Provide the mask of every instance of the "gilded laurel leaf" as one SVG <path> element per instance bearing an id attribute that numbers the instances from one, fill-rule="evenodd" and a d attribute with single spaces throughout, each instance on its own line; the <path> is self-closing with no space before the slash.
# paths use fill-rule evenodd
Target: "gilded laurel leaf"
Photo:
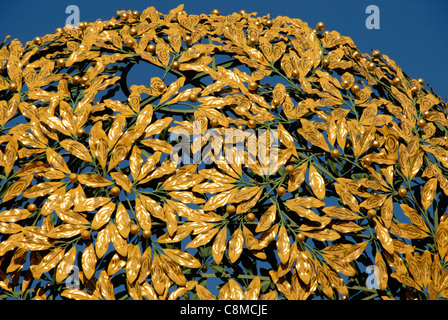
<path id="1" fill-rule="evenodd" d="M 108 223 L 114 210 L 116 206 L 115 203 L 111 202 L 102 207 L 95 215 L 91 226 L 93 230 L 97 230 L 99 229 L 107 223 Z"/>
<path id="2" fill-rule="evenodd" d="M 259 277 L 257 276 L 252 280 L 247 288 L 243 298 L 245 300 L 258 300 L 259 296 L 260 296 L 261 286 L 261 282 Z"/>
<path id="3" fill-rule="evenodd" d="M 92 277 L 95 271 L 97 260 L 94 249 L 92 244 L 90 244 L 90 245 L 86 247 L 82 254 L 81 263 L 83 270 L 84 274 L 87 279 L 93 278 Z"/>
<path id="4" fill-rule="evenodd" d="M 181 286 L 186 286 L 186 279 L 184 275 L 181 270 L 180 266 L 175 262 L 171 259 L 165 256 L 161 255 L 161 259 L 164 271 L 166 275 L 178 285 Z"/>
<path id="5" fill-rule="evenodd" d="M 151 270 L 151 260 L 152 256 L 151 249 L 149 246 L 143 253 L 141 256 L 140 263 L 140 268 L 139 272 L 138 279 L 137 281 L 140 283 L 144 282 L 149 275 Z"/>
<path id="6" fill-rule="evenodd" d="M 129 234 L 130 230 L 130 221 L 131 223 L 130 217 L 128 212 L 122 203 L 120 203 L 117 208 L 115 216 L 115 221 L 117 229 L 123 238 L 127 238 Z"/>
<path id="7" fill-rule="evenodd" d="M 19 195 L 31 184 L 33 177 L 32 175 L 27 175 L 27 176 L 20 178 L 9 187 L 3 197 L 2 202 L 6 202 L 14 198 Z"/>
<path id="8" fill-rule="evenodd" d="M 118 185 L 123 188 L 126 192 L 131 193 L 132 193 L 132 183 L 126 175 L 122 173 L 118 172 L 114 172 L 110 173 L 111 177 L 116 181 L 117 185 Z"/>
<path id="9" fill-rule="evenodd" d="M 145 230 L 151 230 L 151 224 L 152 224 L 151 220 L 151 216 L 150 214 L 142 203 L 139 197 L 135 201 L 135 217 L 137 220 L 141 228 Z"/>
<path id="10" fill-rule="evenodd" d="M 237 206 L 236 213 L 237 215 L 248 212 L 251 209 L 256 205 L 262 194 L 263 189 L 257 188 L 259 189 L 251 199 L 247 201 L 241 203 Z"/>
<path id="11" fill-rule="evenodd" d="M 423 186 L 421 194 L 421 203 L 427 210 L 433 201 L 436 193 L 437 185 L 437 180 L 436 178 L 432 178 Z"/>
<path id="12" fill-rule="evenodd" d="M 215 196 L 211 197 L 204 206 L 204 210 L 209 211 L 210 211 L 223 206 L 227 203 L 230 198 L 236 194 L 238 190 L 236 189 L 230 189 L 232 190 L 225 191 L 215 195 Z"/>
<path id="13" fill-rule="evenodd" d="M 447 212 L 448 178 L 447 103 L 420 79 L 412 79 L 388 56 L 374 49 L 371 54 L 360 52 L 352 39 L 335 31 L 326 31 L 322 22 L 313 27 L 296 18 L 260 16 L 242 11 L 223 16 L 218 10 L 202 14 L 187 14 L 181 4 L 165 15 L 152 6 L 140 12 L 120 9 L 110 21 L 81 22 L 77 28 L 58 28 L 56 32 L 25 42 L 6 38 L 0 46 L 0 193 L 2 208 L 0 215 L 0 288 L 7 294 L 38 300 L 72 299 L 201 300 L 345 299 L 370 298 L 393 299 L 448 298 L 447 271 L 448 235 Z M 131 83 L 130 70 L 141 66 L 140 59 L 155 67 L 143 84 Z M 373 270 L 377 286 L 369 287 L 371 277 L 359 271 Z M 270 263 L 269 277 L 262 273 L 266 261 Z M 80 289 L 68 287 L 78 277 Z"/>
<path id="14" fill-rule="evenodd" d="M 95 253 L 98 258 L 102 258 L 107 251 L 108 251 L 110 240 L 109 228 L 105 227 L 102 228 L 102 229 L 98 231 L 97 236 L 97 238 L 95 244 Z"/>
<path id="15" fill-rule="evenodd" d="M 98 300 L 98 298 L 87 292 L 79 289 L 65 289 L 61 294 L 62 297 L 66 297 L 70 299 L 81 300 Z"/>
<path id="16" fill-rule="evenodd" d="M 214 240 L 212 247 L 212 254 L 215 261 L 218 265 L 221 263 L 223 256 L 224 255 L 227 243 L 227 232 L 228 232 L 227 228 L 222 228 L 217 234 Z"/>
<path id="17" fill-rule="evenodd" d="M 423 217 L 422 217 L 412 208 L 405 204 L 400 204 L 401 209 L 402 207 L 403 212 L 411 221 L 414 225 L 418 227 L 422 230 L 426 232 L 430 232 L 425 222 Z"/>
<path id="18" fill-rule="evenodd" d="M 98 279 L 97 285 L 102 296 L 107 300 L 115 300 L 115 296 L 113 291 L 114 289 L 112 282 L 111 282 L 107 273 L 105 270 L 102 270 Z"/>
<path id="19" fill-rule="evenodd" d="M 40 262 L 36 269 L 36 272 L 43 273 L 47 272 L 52 269 L 63 259 L 64 255 L 64 250 L 61 248 L 56 248 L 52 250 L 40 261 Z"/>
<path id="20" fill-rule="evenodd" d="M 202 264 L 195 258 L 190 254 L 184 251 L 179 250 L 175 249 L 164 249 L 164 253 L 172 259 L 177 263 L 182 266 L 185 266 L 191 268 L 199 268 Z"/>
<path id="21" fill-rule="evenodd" d="M 62 156 L 60 155 L 52 149 L 47 147 L 46 151 L 46 155 L 48 163 L 54 167 L 56 169 L 65 173 L 70 174 L 71 172 Z"/>
<path id="22" fill-rule="evenodd" d="M 393 202 L 392 198 L 387 198 L 386 200 L 381 207 L 381 219 L 383 224 L 388 230 L 390 227 L 393 216 Z"/>
<path id="23" fill-rule="evenodd" d="M 45 182 L 35 185 L 26 191 L 24 192 L 23 196 L 27 198 L 35 198 L 44 196 L 53 192 L 59 188 L 62 184 L 61 182 Z"/>
<path id="24" fill-rule="evenodd" d="M 448 223 L 444 219 L 439 225 L 437 230 L 436 239 L 438 251 L 442 259 L 445 257 L 448 251 Z"/>
<path id="25" fill-rule="evenodd" d="M 355 220 L 360 218 L 361 217 L 350 210 L 349 209 L 335 206 L 329 206 L 322 209 L 328 216 L 338 218 L 336 219 L 345 220 Z"/>
<path id="26" fill-rule="evenodd" d="M 390 232 L 403 238 L 410 239 L 421 239 L 425 238 L 429 235 L 428 234 L 418 227 L 412 224 L 404 223 L 400 223 L 396 224 L 392 221 L 390 229 Z"/>
<path id="27" fill-rule="evenodd" d="M 305 176 L 307 168 L 307 163 L 302 164 L 302 165 L 295 169 L 291 177 L 288 181 L 288 192 L 292 192 L 298 189 L 301 185 L 305 179 Z"/>
<path id="28" fill-rule="evenodd" d="M 119 255 L 118 253 L 115 253 L 112 257 L 108 265 L 107 270 L 107 274 L 110 276 L 116 273 L 123 268 L 126 264 L 126 256 Z"/>
<path id="29" fill-rule="evenodd" d="M 81 233 L 81 231 L 85 229 L 85 226 L 80 225 L 68 224 L 63 224 L 56 227 L 49 232 L 47 234 L 49 238 L 57 239 L 66 238 L 71 238 Z"/>
<path id="30" fill-rule="evenodd" d="M 118 253 L 122 256 L 126 257 L 128 248 L 126 239 L 123 238 L 120 234 L 115 224 L 108 224 L 110 239 L 113 246 Z"/>
<path id="31" fill-rule="evenodd" d="M 239 192 L 234 193 L 232 197 L 231 197 L 226 201 L 229 203 L 240 203 L 240 202 L 248 200 L 252 198 L 259 192 L 260 188 L 258 187 L 247 187 L 239 190 L 237 191 Z"/>
<path id="32" fill-rule="evenodd" d="M 171 235 L 169 236 L 173 236 L 177 229 L 177 217 L 175 212 L 173 208 L 168 205 L 165 205 L 163 209 L 163 213 L 164 215 L 167 228 L 168 232 Z"/>
<path id="33" fill-rule="evenodd" d="M 133 283 L 137 278 L 141 267 L 141 254 L 139 246 L 128 244 L 128 248 L 127 252 L 128 254 L 126 264 L 126 278 L 129 283 Z"/>
<path id="34" fill-rule="evenodd" d="M 279 232 L 278 231 L 278 236 L 276 244 L 277 248 L 277 252 L 281 262 L 282 263 L 284 264 L 288 262 L 290 253 L 290 240 L 285 227 L 281 225 Z"/>
<path id="35" fill-rule="evenodd" d="M 95 197 L 91 198 L 88 198 L 74 206 L 73 210 L 77 212 L 89 211 L 93 211 L 99 207 L 104 205 L 111 201 L 112 200 L 108 197 Z"/>
<path id="36" fill-rule="evenodd" d="M 83 216 L 79 213 L 76 212 L 72 210 L 69 210 L 65 211 L 57 212 L 59 218 L 65 222 L 69 224 L 78 224 L 85 225 L 89 224 L 89 221 Z"/>
<path id="37" fill-rule="evenodd" d="M 242 229 L 237 229 L 232 235 L 228 243 L 228 251 L 230 260 L 233 264 L 239 258 L 243 250 L 244 241 Z"/>
<path id="38" fill-rule="evenodd" d="M 316 168 L 312 165 L 310 166 L 309 175 L 309 183 L 314 193 L 318 199 L 323 200 L 325 197 L 325 184 L 324 180 L 322 176 Z"/>
<path id="39" fill-rule="evenodd" d="M 187 244 L 186 248 L 196 248 L 200 246 L 204 245 L 211 241 L 211 240 L 216 234 L 219 230 L 217 228 L 213 228 L 197 235 L 191 242 Z"/>
<path id="40" fill-rule="evenodd" d="M 393 244 L 392 239 L 387 229 L 383 226 L 376 220 L 375 226 L 376 234 L 377 239 L 378 239 L 383 247 L 389 254 L 393 254 L 394 252 L 394 248 Z"/>
<path id="41" fill-rule="evenodd" d="M 276 217 L 276 206 L 272 205 L 260 218 L 255 230 L 256 233 L 265 231 L 270 228 Z"/>
<path id="42" fill-rule="evenodd" d="M 73 268 L 76 256 L 76 247 L 74 246 L 67 252 L 66 252 L 57 267 L 56 274 L 56 280 L 57 282 L 61 282 L 66 279 L 66 278 L 70 273 Z"/>
<path id="43" fill-rule="evenodd" d="M 108 180 L 107 179 L 94 174 L 79 174 L 78 177 L 79 182 L 83 184 L 93 188 L 104 187 L 108 186 L 112 184 L 112 182 Z"/>
<path id="44" fill-rule="evenodd" d="M 136 146 L 134 146 L 132 150 L 131 155 L 129 159 L 130 168 L 132 176 L 135 182 L 140 174 L 140 170 L 141 168 L 143 163 L 143 159 L 141 149 Z"/>
<path id="45" fill-rule="evenodd" d="M 60 142 L 61 146 L 75 156 L 80 159 L 87 162 L 92 162 L 92 159 L 89 153 L 89 152 L 85 146 L 79 142 L 72 140 L 64 140 Z"/>
<path id="46" fill-rule="evenodd" d="M 200 300 L 215 300 L 211 292 L 201 285 L 196 285 L 196 292 Z"/>

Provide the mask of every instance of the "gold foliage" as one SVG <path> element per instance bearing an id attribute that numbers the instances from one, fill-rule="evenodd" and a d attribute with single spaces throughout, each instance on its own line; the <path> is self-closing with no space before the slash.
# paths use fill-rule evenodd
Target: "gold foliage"
<path id="1" fill-rule="evenodd" d="M 11 297 L 41 300 L 59 297 L 82 300 L 149 299 L 350 299 L 448 299 L 447 253 L 448 249 L 448 127 L 447 104 L 420 80 L 408 77 L 392 59 L 376 50 L 370 55 L 359 51 L 351 39 L 334 31 L 325 31 L 322 24 L 315 30 L 299 19 L 282 16 L 272 18 L 243 11 L 222 17 L 217 10 L 210 14 L 187 14 L 181 5 L 164 15 L 151 6 L 141 13 L 121 10 L 109 21 L 84 22 L 77 28 L 65 27 L 23 45 L 18 39 L 0 45 L 0 299 Z M 152 69 L 141 85 L 127 83 L 127 74 L 140 63 L 147 63 Z M 215 292 L 206 284 L 211 277 L 223 280 Z M 374 286 L 366 278 L 364 271 L 373 270 Z M 68 285 L 75 275 L 79 281 L 77 288 Z"/>

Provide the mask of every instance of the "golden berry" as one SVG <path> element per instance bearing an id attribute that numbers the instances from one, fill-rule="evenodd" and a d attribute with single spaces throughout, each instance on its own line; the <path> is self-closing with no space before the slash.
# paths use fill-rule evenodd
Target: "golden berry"
<path id="1" fill-rule="evenodd" d="M 419 119 L 417 122 L 417 126 L 421 128 L 425 127 L 426 123 L 426 120 L 422 119 Z"/>
<path id="2" fill-rule="evenodd" d="M 140 228 L 137 224 L 133 224 L 130 229 L 130 232 L 135 235 L 136 234 L 138 234 L 140 232 Z"/>
<path id="3" fill-rule="evenodd" d="M 76 183 L 78 180 L 78 175 L 75 173 L 73 173 L 69 175 L 69 181 L 73 183 Z"/>
<path id="4" fill-rule="evenodd" d="M 188 98 L 189 101 L 193 103 L 197 101 L 198 98 L 196 94 L 195 93 L 191 93 Z"/>
<path id="5" fill-rule="evenodd" d="M 316 29 L 319 31 L 324 31 L 325 29 L 325 24 L 322 22 L 318 22 L 316 26 Z"/>
<path id="6" fill-rule="evenodd" d="M 85 133 L 85 129 L 84 128 L 80 128 L 76 130 L 76 134 L 78 137 L 82 137 Z"/>
<path id="7" fill-rule="evenodd" d="M 281 186 L 277 188 L 277 191 L 276 191 L 279 196 L 284 196 L 286 193 L 286 189 L 282 186 Z"/>
<path id="8" fill-rule="evenodd" d="M 234 214 L 236 211 L 236 209 L 234 205 L 230 205 L 226 207 L 226 212 L 229 214 Z"/>
<path id="9" fill-rule="evenodd" d="M 211 118 L 210 124 L 214 127 L 218 126 L 219 124 L 219 120 L 217 118 L 213 118 L 212 120 Z"/>
<path id="10" fill-rule="evenodd" d="M 376 215 L 376 210 L 372 209 L 370 209 L 367 211 L 367 215 L 371 218 L 374 218 Z"/>
<path id="11" fill-rule="evenodd" d="M 365 157 L 363 160 L 364 164 L 369 165 L 371 165 L 372 161 L 372 158 L 369 156 Z"/>
<path id="12" fill-rule="evenodd" d="M 58 67 L 65 67 L 65 60 L 61 58 L 62 59 L 58 59 L 56 63 Z"/>
<path id="13" fill-rule="evenodd" d="M 296 236 L 296 240 L 299 242 L 301 242 L 305 241 L 306 238 L 304 234 L 302 233 L 298 233 Z"/>
<path id="14" fill-rule="evenodd" d="M 351 86 L 351 90 L 353 94 L 355 94 L 359 93 L 361 89 L 359 85 L 357 84 L 355 84 Z"/>
<path id="15" fill-rule="evenodd" d="M 256 217 L 255 218 L 255 214 L 250 212 L 250 214 L 249 212 L 246 216 L 248 221 L 251 222 L 255 221 Z"/>
<path id="16" fill-rule="evenodd" d="M 295 169 L 293 165 L 287 165 L 285 169 L 288 174 L 292 174 L 293 173 Z"/>
<path id="17" fill-rule="evenodd" d="M 11 82 L 8 87 L 10 91 L 16 91 L 18 90 L 18 86 L 16 82 Z"/>
<path id="18" fill-rule="evenodd" d="M 371 148 L 378 149 L 380 146 L 380 142 L 378 140 L 374 140 L 371 145 L 373 147 Z"/>
<path id="19" fill-rule="evenodd" d="M 258 87 L 258 84 L 254 81 L 250 82 L 248 85 L 248 89 L 251 91 L 256 91 Z"/>
<path id="20" fill-rule="evenodd" d="M 153 53 L 156 51 L 156 46 L 153 44 L 149 44 L 151 45 L 148 45 L 146 49 L 147 49 L 148 52 Z"/>
<path id="21" fill-rule="evenodd" d="M 375 58 L 379 58 L 381 56 L 381 52 L 378 50 L 373 50 L 372 53 L 372 57 Z"/>
<path id="22" fill-rule="evenodd" d="M 33 203 L 32 203 L 27 206 L 27 210 L 31 213 L 35 212 L 37 210 L 37 206 Z"/>
<path id="23" fill-rule="evenodd" d="M 42 38 L 38 37 L 36 37 L 33 39 L 33 43 L 36 45 L 41 45 L 43 43 Z"/>
<path id="24" fill-rule="evenodd" d="M 83 230 L 81 233 L 81 237 L 83 240 L 87 240 L 90 239 L 91 235 L 91 232 L 87 230 Z"/>
<path id="25" fill-rule="evenodd" d="M 113 196 L 117 196 L 119 195 L 121 191 L 119 187 L 115 186 L 111 188 L 110 193 Z"/>
<path id="26" fill-rule="evenodd" d="M 125 12 L 120 14 L 120 19 L 124 21 L 126 21 L 129 17 L 129 15 Z"/>
<path id="27" fill-rule="evenodd" d="M 400 188 L 398 191 L 398 195 L 401 197 L 406 197 L 407 193 L 407 190 L 404 188 Z"/>
<path id="28" fill-rule="evenodd" d="M 143 238 L 147 238 L 146 239 L 151 237 L 152 234 L 150 230 L 143 230 L 142 233 Z"/>
<path id="29" fill-rule="evenodd" d="M 402 85 L 402 81 L 399 77 L 395 77 L 393 80 L 393 84 L 396 86 L 398 86 Z"/>
<path id="30" fill-rule="evenodd" d="M 331 152 L 331 157 L 335 159 L 339 158 L 340 154 L 340 151 L 337 149 L 333 149 Z"/>
<path id="31" fill-rule="evenodd" d="M 140 16 L 140 15 L 139 11 L 135 10 L 133 11 L 132 11 L 131 15 L 134 19 L 138 19 Z"/>
<path id="32" fill-rule="evenodd" d="M 376 70 L 375 69 L 376 66 L 375 63 L 371 62 L 369 64 L 368 62 L 367 69 L 370 71 Z"/>
<path id="33" fill-rule="evenodd" d="M 341 85 L 343 88 L 347 88 L 350 87 L 350 81 L 349 81 L 346 79 L 345 79 L 341 81 Z"/>
<path id="34" fill-rule="evenodd" d="M 291 73 L 292 77 L 294 78 L 298 78 L 300 76 L 300 72 L 296 69 L 293 69 Z"/>

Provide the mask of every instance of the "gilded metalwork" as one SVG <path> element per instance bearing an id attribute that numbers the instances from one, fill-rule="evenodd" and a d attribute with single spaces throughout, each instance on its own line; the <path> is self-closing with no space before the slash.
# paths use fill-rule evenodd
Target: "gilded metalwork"
<path id="1" fill-rule="evenodd" d="M 350 38 L 329 30 L 321 22 L 314 29 L 301 20 L 282 16 L 273 18 L 243 11 L 222 17 L 217 9 L 210 14 L 187 14 L 181 5 L 164 15 L 151 6 L 142 12 L 120 10 L 112 20 L 80 23 L 79 28 L 63 28 L 24 44 L 16 39 L 0 43 L 0 298 L 39 299 L 62 297 L 70 299 L 315 299 L 448 299 L 448 275 L 445 261 L 448 250 L 448 179 L 448 128 L 447 105 L 422 79 L 411 79 L 391 58 L 375 49 L 371 54 L 360 52 Z M 151 68 L 144 83 L 132 83 L 132 70 L 145 64 Z M 238 139 L 242 145 L 225 149 L 225 155 L 214 151 Z M 176 154 L 180 142 L 188 147 L 188 154 Z M 194 150 L 205 150 L 199 163 L 194 161 Z M 72 287 L 74 268 L 78 271 L 78 287 Z M 228 142 L 221 139 L 230 128 L 234 134 Z M 278 150 L 270 143 L 277 138 Z M 277 152 L 274 165 L 271 155 Z"/>

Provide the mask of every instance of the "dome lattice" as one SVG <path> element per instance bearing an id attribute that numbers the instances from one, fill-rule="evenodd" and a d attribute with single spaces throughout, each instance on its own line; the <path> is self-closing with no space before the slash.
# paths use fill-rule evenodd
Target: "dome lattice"
<path id="1" fill-rule="evenodd" d="M 389 57 L 375 49 L 371 54 L 361 53 L 351 39 L 334 31 L 327 31 L 321 22 L 313 29 L 301 20 L 282 16 L 272 18 L 243 11 L 222 17 L 216 9 L 210 14 L 187 14 L 182 5 L 163 15 L 152 6 L 141 12 L 120 10 L 112 20 L 80 23 L 79 28 L 65 27 L 23 45 L 18 39 L 0 44 L 0 297 L 28 299 L 64 298 L 79 299 L 371 299 L 435 299 L 448 297 L 448 222 L 445 215 L 448 203 L 448 132 L 447 106 L 422 79 L 412 79 Z M 131 83 L 134 70 L 149 67 L 144 84 Z"/>

